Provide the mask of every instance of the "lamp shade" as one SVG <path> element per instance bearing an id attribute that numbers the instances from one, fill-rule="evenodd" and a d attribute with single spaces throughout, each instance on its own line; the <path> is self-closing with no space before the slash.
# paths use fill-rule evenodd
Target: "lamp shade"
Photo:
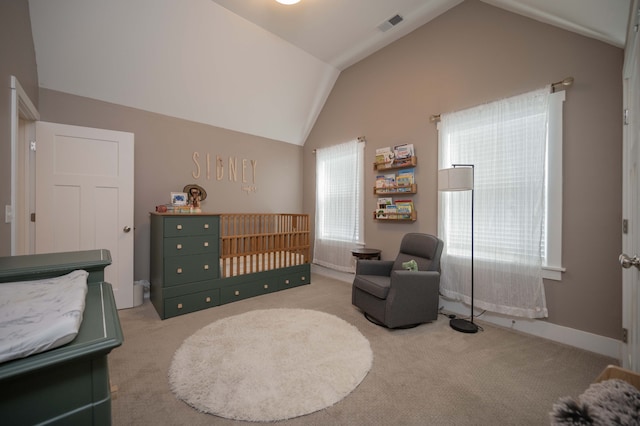
<path id="1" fill-rule="evenodd" d="M 473 177 L 473 167 L 453 167 L 455 168 L 441 169 L 438 173 L 438 191 L 463 191 L 472 190 L 474 186 Z"/>

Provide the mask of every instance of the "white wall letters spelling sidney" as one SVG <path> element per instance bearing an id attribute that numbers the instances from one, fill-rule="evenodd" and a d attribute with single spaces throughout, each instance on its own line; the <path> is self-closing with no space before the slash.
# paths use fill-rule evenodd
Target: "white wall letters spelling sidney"
<path id="1" fill-rule="evenodd" d="M 241 159 L 239 165 L 237 157 L 228 157 L 228 167 L 226 168 L 222 157 L 216 154 L 215 163 L 212 168 L 210 152 L 201 161 L 199 152 L 194 152 L 192 157 L 195 167 L 192 176 L 196 180 L 202 177 L 208 180 L 212 180 L 212 171 L 214 171 L 216 181 L 222 181 L 227 174 L 229 182 L 238 182 L 238 174 L 240 174 L 241 190 L 248 194 L 257 191 L 256 182 L 256 176 L 257 160 Z M 207 176 L 202 176 L 203 168 Z M 204 162 L 203 167 L 201 167 L 200 161 Z"/>

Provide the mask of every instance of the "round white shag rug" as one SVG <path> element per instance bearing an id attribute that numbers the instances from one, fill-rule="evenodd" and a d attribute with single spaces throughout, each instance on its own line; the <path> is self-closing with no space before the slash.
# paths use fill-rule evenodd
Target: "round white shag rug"
<path id="1" fill-rule="evenodd" d="M 169 372 L 170 387 L 176 396 L 199 411 L 230 419 L 267 422 L 294 418 L 326 408 L 340 401 L 358 386 L 372 366 L 373 356 L 369 342 L 353 325 L 333 315 L 317 311 L 301 309 L 269 309 L 253 311 L 219 320 L 201 329 L 185 340 L 174 356 Z"/>

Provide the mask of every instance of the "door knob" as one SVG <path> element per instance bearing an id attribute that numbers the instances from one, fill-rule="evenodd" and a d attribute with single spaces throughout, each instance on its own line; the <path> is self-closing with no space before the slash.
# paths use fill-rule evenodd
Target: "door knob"
<path id="1" fill-rule="evenodd" d="M 619 260 L 622 267 L 626 269 L 630 268 L 630 267 L 634 266 L 639 269 L 640 269 L 640 259 L 637 255 L 632 257 L 630 257 L 624 253 L 619 256 Z"/>
<path id="2" fill-rule="evenodd" d="M 130 232 L 131 228 L 129 226 L 125 226 L 123 229 L 124 232 L 126 233 Z"/>

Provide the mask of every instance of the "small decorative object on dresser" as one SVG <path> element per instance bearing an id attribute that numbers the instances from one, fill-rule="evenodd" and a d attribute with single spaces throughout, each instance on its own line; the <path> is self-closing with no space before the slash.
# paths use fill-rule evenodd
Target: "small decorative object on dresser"
<path id="1" fill-rule="evenodd" d="M 171 192 L 171 204 L 175 206 L 183 206 L 187 205 L 187 194 L 183 192 Z"/>
<path id="2" fill-rule="evenodd" d="M 189 184 L 184 187 L 183 191 L 187 194 L 188 198 L 188 203 L 191 207 L 199 212 L 201 205 L 201 201 L 203 201 L 207 198 L 207 194 L 205 190 L 200 186 L 196 184 Z"/>

